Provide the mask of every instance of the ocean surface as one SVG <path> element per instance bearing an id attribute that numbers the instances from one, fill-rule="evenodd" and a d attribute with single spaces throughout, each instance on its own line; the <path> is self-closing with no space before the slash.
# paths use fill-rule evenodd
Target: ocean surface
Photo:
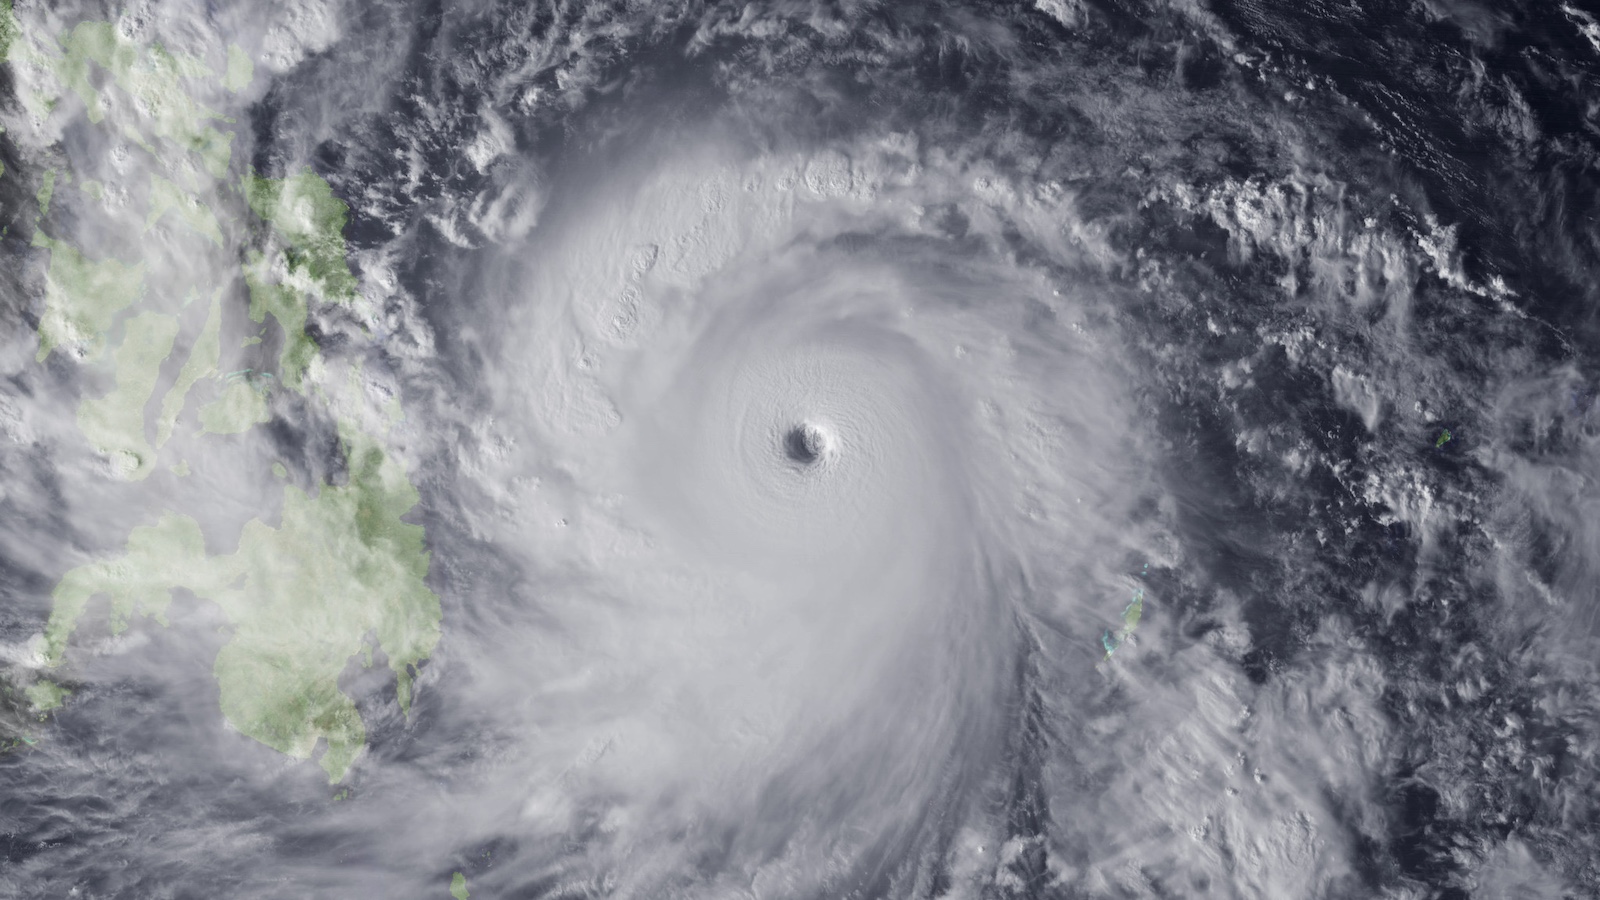
<path id="1" fill-rule="evenodd" d="M 962 2 L 138 2 L 125 5 L 0 1 L 0 897 L 113 898 L 1438 898 L 1586 898 L 1600 886 L 1600 8 L 1468 0 L 1267 3 L 1242 0 Z"/>

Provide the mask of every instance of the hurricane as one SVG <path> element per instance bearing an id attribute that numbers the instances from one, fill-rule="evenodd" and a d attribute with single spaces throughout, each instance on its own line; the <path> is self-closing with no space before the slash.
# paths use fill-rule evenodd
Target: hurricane
<path id="1" fill-rule="evenodd" d="M 0 893 L 22 897 L 984 898 L 1576 898 L 1596 892 L 1597 400 L 1593 206 L 1600 20 L 1573 5 L 1163 2 L 405 2 L 401 0 L 92 4 L 0 0 L 0 473 Z"/>
<path id="2" fill-rule="evenodd" d="M 639 177 L 540 212 L 547 239 L 533 237 L 463 277 L 464 293 L 496 307 L 520 292 L 532 297 L 470 353 L 487 361 L 479 386 L 496 448 L 461 468 L 469 495 L 462 523 L 505 554 L 535 593 L 514 614 L 498 603 L 470 620 L 485 648 L 468 667 L 477 694 L 538 739 L 515 739 L 517 798 L 500 813 L 536 839 L 593 833 L 575 858 L 550 865 L 550 877 L 602 877 L 618 895 L 648 896 L 664 883 L 705 881 L 703 890 L 931 892 L 957 842 L 976 866 L 1007 842 L 997 828 L 1031 701 L 1029 663 L 1050 628 L 1092 630 L 1095 616 L 1072 601 L 1073 583 L 1116 583 L 1136 547 L 1119 523 L 1141 494 L 1136 459 L 1148 439 L 1129 418 L 1116 350 L 1083 326 L 1106 307 L 1106 287 L 1026 269 L 981 244 L 953 258 L 946 250 L 963 183 L 987 174 L 927 171 L 904 135 L 879 136 L 844 150 L 753 146 L 739 135 L 687 132 L 626 149 L 649 160 L 610 163 Z M 1105 692 L 1087 653 L 1047 663 L 1048 678 Z M 1024 186 L 1044 199 L 1057 189 Z"/>

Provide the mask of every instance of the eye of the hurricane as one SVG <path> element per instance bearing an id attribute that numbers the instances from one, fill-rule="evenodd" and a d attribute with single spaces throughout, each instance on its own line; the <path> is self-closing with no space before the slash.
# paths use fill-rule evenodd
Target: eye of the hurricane
<path id="1" fill-rule="evenodd" d="M 783 438 L 783 450 L 788 459 L 799 465 L 810 466 L 818 463 L 828 448 L 829 443 L 827 434 L 820 427 L 808 422 L 802 422 L 789 428 Z"/>

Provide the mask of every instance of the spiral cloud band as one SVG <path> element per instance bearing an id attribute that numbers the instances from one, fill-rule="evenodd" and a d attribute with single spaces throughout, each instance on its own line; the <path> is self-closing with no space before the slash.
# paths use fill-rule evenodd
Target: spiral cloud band
<path id="1" fill-rule="evenodd" d="M 0 683 L 0 896 L 724 900 L 1075 900 L 1600 897 L 1600 527 L 1600 278 L 1594 215 L 1600 20 L 1570 4 L 1222 2 L 387 0 L 0 3 Z"/>
<path id="2" fill-rule="evenodd" d="M 707 172 L 680 159 L 647 174 L 631 193 L 586 201 L 553 224 L 558 235 L 485 277 L 488 292 L 527 291 L 519 316 L 491 342 L 511 375 L 496 390 L 497 417 L 518 450 L 486 480 L 511 485 L 501 505 L 530 512 L 494 526 L 498 545 L 526 548 L 529 565 L 562 572 L 569 585 L 540 598 L 551 612 L 523 637 L 536 648 L 493 679 L 538 686 L 541 745 L 530 779 L 548 779 L 520 815 L 553 835 L 595 821 L 620 883 L 644 892 L 663 877 L 691 877 L 699 858 L 714 853 L 729 876 L 808 892 L 932 882 L 940 849 L 965 822 L 983 820 L 1022 704 L 1019 664 L 1027 618 L 1076 602 L 1035 592 L 1109 548 L 1101 511 L 1128 491 L 1110 457 L 1128 423 L 1105 420 L 1117 397 L 1098 349 L 1071 325 L 1085 311 L 1046 278 L 971 258 L 941 260 L 938 217 L 921 208 L 930 178 L 893 144 L 843 153 L 751 156 Z"/>

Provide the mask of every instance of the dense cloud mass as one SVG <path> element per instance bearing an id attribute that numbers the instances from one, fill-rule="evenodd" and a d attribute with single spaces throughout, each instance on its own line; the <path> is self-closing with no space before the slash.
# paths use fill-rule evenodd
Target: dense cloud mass
<path id="1" fill-rule="evenodd" d="M 915 3 L 349 2 L 64 4 L 0 0 L 0 590 L 0 895 L 97 897 L 1146 898 L 1575 898 L 1599 894 L 1600 390 L 1596 225 L 1600 13 L 1493 3 Z"/>

